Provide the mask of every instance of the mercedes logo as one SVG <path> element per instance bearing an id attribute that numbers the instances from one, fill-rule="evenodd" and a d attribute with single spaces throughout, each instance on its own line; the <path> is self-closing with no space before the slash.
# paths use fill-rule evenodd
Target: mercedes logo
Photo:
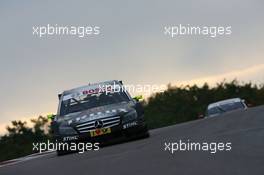
<path id="1" fill-rule="evenodd" d="M 102 128 L 103 126 L 103 121 L 99 120 L 96 120 L 94 124 L 94 127 L 97 128 Z"/>

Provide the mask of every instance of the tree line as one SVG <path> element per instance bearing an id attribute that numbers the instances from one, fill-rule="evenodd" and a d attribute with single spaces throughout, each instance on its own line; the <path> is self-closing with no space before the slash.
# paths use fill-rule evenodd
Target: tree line
<path id="1" fill-rule="evenodd" d="M 163 92 L 154 94 L 144 102 L 145 106 L 145 116 L 147 121 L 150 128 L 156 128 L 170 125 L 197 119 L 199 115 L 204 115 L 207 108 L 208 104 L 222 100 L 232 98 L 236 98 L 238 97 L 244 99 L 249 106 L 255 106 L 259 105 L 264 104 L 264 85 L 259 85 L 250 83 L 241 83 L 236 80 L 232 80 L 234 81 L 228 82 L 223 81 L 223 82 L 217 84 L 213 87 L 209 87 L 207 83 L 200 87 L 196 85 L 188 86 L 171 86 L 169 83 L 167 90 Z"/>
<path id="2" fill-rule="evenodd" d="M 167 88 L 164 92 L 156 93 L 151 96 L 143 102 L 143 104 L 145 111 L 145 118 L 150 129 L 162 127 L 179 123 L 197 119 L 199 115 L 204 114 L 208 104 L 221 100 L 238 97 L 245 99 L 250 106 L 255 106 L 264 104 L 264 86 L 250 83 L 241 83 L 236 80 L 229 82 L 222 82 L 211 88 L 207 83 L 200 87 L 196 85 L 188 86 L 173 86 L 169 84 Z M 44 142 L 51 138 L 50 123 L 47 118 L 48 117 L 40 116 L 35 119 L 31 119 L 32 127 L 29 127 L 25 121 L 12 121 L 10 126 L 6 126 L 7 133 L 0 137 L 0 161 L 12 159 L 30 154 L 32 154 L 32 142 Z"/>

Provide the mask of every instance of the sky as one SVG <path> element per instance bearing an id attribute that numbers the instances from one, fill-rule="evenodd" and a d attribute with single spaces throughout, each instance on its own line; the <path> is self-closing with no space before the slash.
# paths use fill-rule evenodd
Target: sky
<path id="1" fill-rule="evenodd" d="M 154 0 L 114 1 L 29 1 L 0 1 L 0 82 L 0 133 L 4 133 L 5 126 L 13 120 L 19 119 L 24 120 L 51 112 L 56 113 L 57 105 L 57 94 L 65 90 L 89 83 L 115 79 L 122 80 L 127 84 L 188 84 L 208 82 L 213 84 L 224 79 L 231 80 L 235 78 L 241 81 L 250 81 L 258 83 L 264 83 L 264 13 L 263 8 L 264 2 L 260 0 L 188 0 L 182 1 L 168 0 L 158 1 Z M 87 26 L 92 25 L 100 26 L 100 36 L 82 38 L 67 36 L 56 36 L 41 38 L 32 35 L 32 26 L 46 26 L 47 24 L 58 25 Z M 164 35 L 164 26 L 175 25 L 179 24 L 197 26 L 232 26 L 232 34 L 214 38 L 199 36 L 181 36 L 173 38 Z"/>

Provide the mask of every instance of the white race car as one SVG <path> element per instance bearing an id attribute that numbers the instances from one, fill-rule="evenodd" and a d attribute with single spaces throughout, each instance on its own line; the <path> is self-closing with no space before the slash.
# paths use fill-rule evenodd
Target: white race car
<path id="1" fill-rule="evenodd" d="M 238 98 L 232 98 L 234 99 L 229 99 L 216 102 L 208 105 L 206 113 L 206 117 L 212 117 L 217 116 L 223 113 L 235 110 L 244 110 L 248 108 L 246 104 L 245 105 L 245 100 Z"/>

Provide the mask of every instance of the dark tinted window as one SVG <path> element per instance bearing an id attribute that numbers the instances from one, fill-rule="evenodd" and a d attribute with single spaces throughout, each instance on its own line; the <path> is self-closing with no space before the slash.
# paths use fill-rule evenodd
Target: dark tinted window
<path id="1" fill-rule="evenodd" d="M 221 113 L 222 112 L 224 112 L 218 109 L 220 108 L 214 107 L 212 108 L 210 108 L 207 112 L 207 114 L 208 116 Z"/>
<path id="2" fill-rule="evenodd" d="M 96 94 L 83 95 L 78 97 L 68 99 L 61 102 L 60 115 L 67 115 L 67 114 L 81 111 L 96 107 L 108 105 L 118 103 L 130 101 L 127 95 L 123 92 L 115 92 L 113 93 L 108 93 L 106 96 L 106 93 Z"/>
<path id="3" fill-rule="evenodd" d="M 233 102 L 235 103 L 231 103 L 225 104 L 220 106 L 222 110 L 223 109 L 225 111 L 230 111 L 238 109 L 244 109 L 245 108 L 243 104 L 244 103 L 238 102 Z"/>

